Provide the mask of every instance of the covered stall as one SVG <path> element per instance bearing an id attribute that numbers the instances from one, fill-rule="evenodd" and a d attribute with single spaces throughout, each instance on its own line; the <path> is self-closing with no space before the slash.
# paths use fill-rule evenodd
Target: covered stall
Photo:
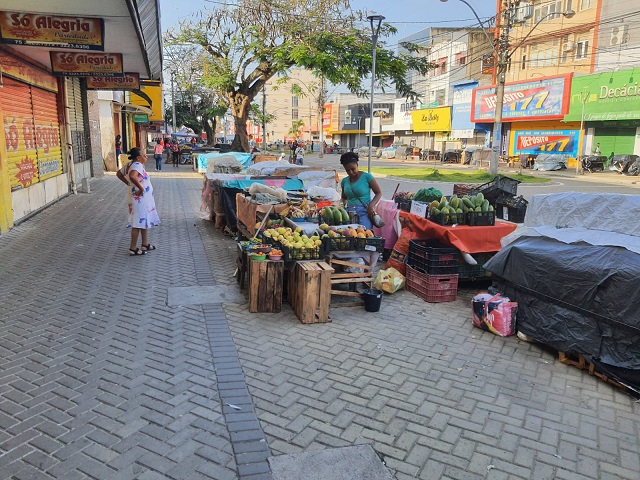
<path id="1" fill-rule="evenodd" d="M 533 196 L 523 227 L 504 239 L 505 247 L 484 266 L 493 274 L 497 289 L 519 304 L 517 330 L 528 337 L 558 350 L 564 356 L 576 356 L 581 360 L 575 363 L 591 373 L 604 375 L 640 392 L 640 314 L 637 306 L 640 299 L 637 276 L 640 266 L 640 224 L 630 220 L 640 218 L 640 195 L 586 194 L 570 192 L 566 193 Z"/>

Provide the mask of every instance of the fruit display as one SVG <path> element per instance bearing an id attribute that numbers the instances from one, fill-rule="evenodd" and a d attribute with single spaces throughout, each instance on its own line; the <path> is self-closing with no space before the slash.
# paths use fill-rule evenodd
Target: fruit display
<path id="1" fill-rule="evenodd" d="M 475 195 L 465 195 L 462 199 L 463 210 L 465 214 L 465 224 L 472 226 L 486 226 L 495 224 L 495 215 L 494 208 L 484 196 L 484 194 L 480 192 Z"/>
<path id="2" fill-rule="evenodd" d="M 464 212 L 462 208 L 462 202 L 455 194 L 448 199 L 444 196 L 441 197 L 440 201 L 434 200 L 429 204 L 428 211 L 429 220 L 442 225 L 464 224 Z"/>
<path id="3" fill-rule="evenodd" d="M 340 207 L 327 206 L 322 209 L 321 213 L 322 221 L 329 226 L 350 224 L 350 220 L 348 212 L 344 208 Z"/>
<path id="4" fill-rule="evenodd" d="M 285 261 L 315 259 L 320 258 L 320 247 L 322 243 L 319 235 L 308 236 L 303 233 L 302 229 L 298 227 L 294 230 L 288 227 L 281 227 L 277 228 L 264 230 L 263 234 L 266 238 L 277 242 L 285 258 Z"/>
<path id="5" fill-rule="evenodd" d="M 318 216 L 318 210 L 315 204 L 310 202 L 306 198 L 298 205 L 290 205 L 288 211 L 288 217 L 295 221 L 305 221 L 306 218 L 312 218 Z"/>

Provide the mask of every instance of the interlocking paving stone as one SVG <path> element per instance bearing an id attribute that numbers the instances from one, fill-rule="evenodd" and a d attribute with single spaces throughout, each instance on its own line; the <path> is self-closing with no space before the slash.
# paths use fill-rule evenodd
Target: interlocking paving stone
<path id="1" fill-rule="evenodd" d="M 640 405 L 626 394 L 578 369 L 559 363 L 552 351 L 511 338 L 500 338 L 473 328 L 469 320 L 470 298 L 479 288 L 463 285 L 455 302 L 431 305 L 405 291 L 386 297 L 377 315 L 351 307 L 331 307 L 332 324 L 301 325 L 286 302 L 279 314 L 251 314 L 238 294 L 238 303 L 167 305 L 169 288 L 222 287 L 236 295 L 234 242 L 200 217 L 201 176 L 186 178 L 152 177 L 163 225 L 149 233 L 158 250 L 137 258 L 127 257 L 128 234 L 122 185 L 111 175 L 92 183 L 92 194 L 66 198 L 0 237 L 0 299 L 0 478 L 37 478 L 84 479 L 95 466 L 95 478 L 126 479 L 160 478 L 269 480 L 266 457 L 369 443 L 398 479 L 540 478 L 637 480 L 640 451 Z M 251 441 L 231 436 L 232 424 L 249 427 Z M 153 464 L 155 456 L 165 459 Z"/>
<path id="2" fill-rule="evenodd" d="M 208 286 L 193 285 L 185 287 L 170 287 L 167 289 L 168 293 L 167 306 L 191 305 L 216 304 L 229 302 L 232 303 L 244 303 L 247 299 L 239 292 L 235 286 L 220 285 Z"/>

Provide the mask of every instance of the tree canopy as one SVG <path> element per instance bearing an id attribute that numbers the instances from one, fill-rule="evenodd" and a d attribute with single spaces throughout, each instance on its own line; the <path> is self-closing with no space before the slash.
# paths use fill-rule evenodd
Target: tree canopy
<path id="1" fill-rule="evenodd" d="M 236 135 L 233 144 L 234 150 L 248 151 L 249 147 L 246 125 L 253 99 L 257 96 L 267 81 L 277 74 L 285 74 L 290 67 L 297 66 L 308 68 L 335 84 L 344 84 L 354 93 L 364 96 L 369 92 L 364 83 L 372 68 L 371 33 L 365 12 L 352 11 L 349 0 L 238 0 L 232 5 L 217 5 L 211 10 L 201 12 L 199 20 L 182 22 L 178 29 L 169 31 L 165 37 L 167 45 L 197 46 L 208 55 L 202 57 L 201 83 L 222 98 L 228 104 L 235 121 Z M 403 45 L 409 54 L 398 54 L 386 47 L 381 39 L 376 54 L 376 80 L 379 87 L 386 89 L 393 85 L 400 96 L 417 97 L 407 80 L 407 74 L 411 69 L 424 75 L 432 66 L 425 57 L 411 55 L 418 47 L 411 45 Z M 395 28 L 384 24 L 379 35 L 383 39 L 395 33 Z"/>

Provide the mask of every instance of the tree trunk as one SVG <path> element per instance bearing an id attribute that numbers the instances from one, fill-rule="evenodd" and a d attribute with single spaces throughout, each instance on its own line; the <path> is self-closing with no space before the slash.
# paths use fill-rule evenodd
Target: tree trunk
<path id="1" fill-rule="evenodd" d="M 234 92 L 229 94 L 229 103 L 231 108 L 231 112 L 234 119 L 235 127 L 235 136 L 231 146 L 231 151 L 245 152 L 249 153 L 249 140 L 247 130 L 247 122 L 250 110 L 250 98 L 246 95 Z"/>
<path id="2" fill-rule="evenodd" d="M 215 117 L 211 119 L 212 125 L 209 124 L 209 119 L 205 119 L 203 123 L 204 130 L 206 134 L 207 138 L 207 145 L 210 146 L 214 145 L 215 141 L 216 120 Z"/>

